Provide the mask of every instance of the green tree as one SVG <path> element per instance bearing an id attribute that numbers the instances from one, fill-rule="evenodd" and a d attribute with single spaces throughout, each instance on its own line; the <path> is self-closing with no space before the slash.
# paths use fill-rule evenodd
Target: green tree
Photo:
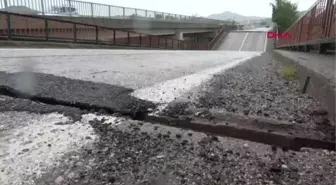
<path id="1" fill-rule="evenodd" d="M 277 26 L 280 32 L 282 32 L 289 28 L 298 18 L 298 15 L 297 4 L 291 2 L 287 0 L 275 0 L 275 2 L 271 4 L 273 10 L 272 13 L 272 20 Z"/>

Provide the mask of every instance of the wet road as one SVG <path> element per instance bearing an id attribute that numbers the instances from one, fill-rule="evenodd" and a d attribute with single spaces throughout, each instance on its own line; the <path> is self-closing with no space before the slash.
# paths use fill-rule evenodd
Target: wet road
<path id="1" fill-rule="evenodd" d="M 67 169 L 67 167 L 62 168 L 59 163 L 66 163 L 64 157 L 72 151 L 77 152 L 83 147 L 101 142 L 95 139 L 100 129 L 93 131 L 85 116 L 88 111 L 92 113 L 91 121 L 99 115 L 104 115 L 105 119 L 114 112 L 125 113 L 132 116 L 156 107 L 153 103 L 168 103 L 206 81 L 211 79 L 213 75 L 219 73 L 261 54 L 260 52 L 239 52 L 217 51 L 208 52 L 184 51 L 143 51 L 121 50 L 98 50 L 40 49 L 0 49 L 0 92 L 9 94 L 22 93 L 26 95 L 33 96 L 36 101 L 24 100 L 0 95 L 0 165 L 0 184 L 20 184 L 25 181 L 29 184 L 36 184 L 35 178 L 42 179 L 42 184 L 64 184 L 64 180 L 63 173 L 58 175 L 47 175 L 50 171 L 45 168 L 56 168 Z M 114 124 L 118 118 L 112 117 Z M 99 128 L 102 123 L 96 123 Z M 46 178 L 41 178 L 45 172 Z M 51 181 L 46 183 L 43 179 Z M 155 151 L 153 155 L 158 156 Z M 113 143 L 113 140 L 106 143 Z"/>
<path id="2" fill-rule="evenodd" d="M 227 35 L 222 44 L 219 48 L 219 50 L 240 51 L 247 51 L 262 52 L 266 51 L 267 45 L 267 43 L 266 32 L 262 31 L 241 31 L 237 32 L 232 32 Z"/>
<path id="3" fill-rule="evenodd" d="M 191 174 L 192 169 L 200 170 L 205 168 L 181 163 L 204 158 L 198 158 L 198 150 L 204 150 L 202 146 L 190 146 L 183 141 L 187 138 L 177 139 L 182 135 L 190 139 L 191 134 L 179 129 L 163 128 L 162 134 L 165 139 L 168 132 L 178 141 L 171 141 L 158 137 L 157 128 L 152 128 L 149 136 L 132 130 L 125 133 L 121 133 L 113 128 L 120 124 L 120 130 L 132 128 L 132 123 L 137 130 L 139 123 L 104 110 L 109 109 L 119 112 L 145 111 L 173 101 L 210 80 L 215 75 L 238 65 L 263 53 L 262 33 L 232 33 L 232 39 L 228 41 L 231 51 L 153 51 L 68 49 L 0 49 L 0 85 L 41 98 L 46 104 L 36 101 L 0 96 L 0 184 L 47 184 L 74 184 L 73 179 L 81 179 L 80 184 L 106 184 L 113 181 L 118 183 L 131 184 L 150 178 L 163 170 L 157 160 L 164 160 L 164 166 L 169 166 L 172 159 L 186 167 L 183 173 Z M 122 175 L 125 167 L 118 164 L 128 164 L 121 160 L 137 160 L 130 163 L 134 164 L 143 161 L 152 161 L 147 165 L 143 165 L 140 169 L 132 169 L 132 173 L 137 174 L 133 179 Z M 246 149 L 247 142 L 223 139 L 228 140 L 219 145 L 226 151 L 231 146 L 235 148 L 238 146 L 242 149 L 234 149 L 236 153 Z M 199 177 L 188 177 L 171 184 L 191 183 Z M 249 143 L 251 152 L 261 146 L 265 152 L 269 147 L 262 145 L 255 146 Z M 102 173 L 111 167 L 118 168 L 113 175 Z M 229 174 L 237 174 L 242 167 L 238 167 L 236 171 L 232 170 Z M 198 134 L 193 132 L 192 137 L 203 138 Z M 145 170 L 157 166 L 157 171 Z M 128 167 L 136 168 L 142 164 L 135 164 Z M 211 183 L 202 177 L 203 184 Z M 125 158 L 125 150 L 128 155 L 137 155 Z M 175 166 L 172 171 L 178 171 L 179 167 Z M 102 110 L 89 108 L 104 107 Z M 93 180 L 88 183 L 84 183 L 86 179 Z M 234 166 L 245 164 L 237 162 Z M 254 46 L 254 41 L 260 44 Z M 76 170 L 74 166 L 82 168 Z M 231 179 L 227 184 L 232 184 Z M 148 127 L 154 127 L 151 123 Z M 207 161 L 201 163 L 207 165 Z M 83 106 L 88 109 L 82 110 Z"/>
<path id="4" fill-rule="evenodd" d="M 229 47 L 230 51 L 154 51 L 66 49 L 0 49 L 0 93 L 7 87 L 34 96 L 33 101 L 5 96 L 0 96 L 0 184 L 8 185 L 19 184 L 84 184 L 162 184 L 168 179 L 173 180 L 169 184 L 270 184 L 282 181 L 287 184 L 298 184 L 302 179 L 302 184 L 314 184 L 310 178 L 314 179 L 323 176 L 322 184 L 333 184 L 333 153 L 313 150 L 308 153 L 296 152 L 284 152 L 280 163 L 270 146 L 223 137 L 208 137 L 204 134 L 132 120 L 119 114 L 130 112 L 144 112 L 162 104 L 166 104 L 184 95 L 223 72 L 261 54 L 265 46 L 264 33 L 242 33 L 230 33 L 227 43 L 223 45 L 223 49 Z M 313 166 L 322 166 L 312 175 L 305 169 L 312 169 Z M 232 90 L 242 88 L 232 83 Z M 241 74 L 237 73 L 236 77 L 242 77 L 245 72 Z M 251 97 L 257 97 L 254 93 Z M 226 103 L 220 100 L 216 102 Z M 112 114 L 115 110 L 118 114 Z"/>
<path id="5" fill-rule="evenodd" d="M 2 49 L 0 52 L 0 71 L 11 72 L 30 71 L 55 75 L 71 79 L 82 80 L 118 86 L 135 90 L 134 95 L 139 98 L 160 103 L 170 101 L 193 88 L 199 85 L 204 81 L 209 79 L 212 75 L 234 66 L 251 58 L 260 55 L 262 52 L 257 52 L 207 51 L 158 51 L 112 50 L 91 50 L 85 49 L 79 50 L 57 49 L 15 49 L 14 51 L 9 49 Z"/>

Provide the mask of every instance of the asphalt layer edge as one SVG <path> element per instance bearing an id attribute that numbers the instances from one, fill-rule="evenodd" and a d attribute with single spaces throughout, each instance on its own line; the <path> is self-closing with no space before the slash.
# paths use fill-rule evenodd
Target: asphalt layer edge
<path id="1" fill-rule="evenodd" d="M 54 105 L 60 105 L 70 107 L 77 108 L 81 110 L 97 111 L 98 112 L 102 110 L 109 114 L 117 113 L 122 115 L 124 116 L 128 116 L 135 120 L 142 120 L 148 112 L 149 111 L 138 110 L 140 111 L 124 111 L 116 110 L 110 107 L 106 107 L 97 105 L 74 101 L 73 102 L 69 101 L 60 100 L 55 98 L 39 96 L 37 95 L 30 95 L 30 94 L 19 91 L 11 87 L 3 85 L 0 85 L 0 95 L 3 95 L 15 98 L 26 99 L 36 102 L 45 103 L 45 104 Z"/>
<path id="2" fill-rule="evenodd" d="M 298 151 L 302 148 L 318 148 L 322 149 L 335 150 L 335 142 L 318 140 L 309 138 L 298 137 L 272 132 L 267 132 L 260 130 L 254 130 L 245 128 L 241 128 L 227 124 L 212 124 L 205 120 L 185 118 L 175 118 L 164 116 L 146 116 L 144 120 L 145 121 L 153 123 L 157 123 L 175 127 L 189 129 L 200 132 L 204 132 L 221 136 L 225 136 L 230 137 L 257 142 L 265 144 L 278 146 L 280 147 Z"/>

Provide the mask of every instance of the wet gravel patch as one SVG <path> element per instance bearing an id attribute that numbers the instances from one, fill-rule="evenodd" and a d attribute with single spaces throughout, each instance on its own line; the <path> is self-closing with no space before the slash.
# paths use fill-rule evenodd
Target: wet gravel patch
<path id="1" fill-rule="evenodd" d="M 95 141 L 91 144 L 83 146 L 78 150 L 67 153 L 50 168 L 38 173 L 32 184 L 44 185 L 49 184 L 69 185 L 114 184 L 148 184 L 152 185 L 175 184 L 197 184 L 201 185 L 208 184 L 300 184 L 304 185 L 315 184 L 334 184 L 335 152 L 328 151 L 304 149 L 300 152 L 286 151 L 279 149 L 275 152 L 275 147 L 230 138 L 220 137 L 169 127 L 125 119 L 109 122 L 110 115 L 99 114 L 100 118 L 89 121 L 95 132 L 95 137 L 87 135 L 82 141 Z M 57 142 L 49 147 L 54 148 Z M 30 150 L 25 152 L 29 154 Z"/>
<path id="2" fill-rule="evenodd" d="M 301 93 L 300 85 L 298 80 L 289 81 L 280 76 L 280 71 L 282 64 L 278 61 L 272 58 L 271 54 L 265 52 L 262 56 L 254 58 L 230 70 L 226 71 L 221 74 L 215 75 L 212 80 L 188 95 L 185 97 L 191 97 L 188 101 L 176 102 L 170 104 L 163 114 L 174 116 L 184 114 L 186 115 L 194 113 L 195 116 L 208 117 L 203 115 L 208 114 L 206 109 L 217 109 L 233 113 L 237 113 L 247 116 L 251 115 L 265 117 L 278 120 L 287 121 L 295 124 L 299 124 L 305 126 L 307 133 L 311 129 L 316 129 L 326 135 L 328 139 L 335 140 L 335 128 L 328 118 L 328 114 L 318 100 L 306 94 Z M 194 108 L 205 110 L 196 114 L 190 110 Z"/>
<path id="3" fill-rule="evenodd" d="M 133 90 L 128 88 L 100 83 L 88 82 L 90 81 L 76 80 L 47 74 L 28 72 L 8 73 L 0 72 L 0 92 L 4 93 L 8 88 L 12 91 L 17 91 L 14 93 L 25 93 L 26 95 L 33 96 L 34 99 L 46 101 L 45 103 L 56 104 L 88 108 L 97 109 L 102 108 L 110 111 L 111 112 L 118 112 L 135 116 L 146 113 L 148 108 L 153 108 L 156 106 L 152 103 L 147 101 L 141 100 L 129 95 Z"/>
<path id="4" fill-rule="evenodd" d="M 99 136 L 100 140 L 90 147 L 82 148 L 82 152 L 70 153 L 64 160 L 64 164 L 59 168 L 54 169 L 51 173 L 44 174 L 44 177 L 37 181 L 37 184 L 96 184 L 117 184 L 152 185 L 197 184 L 201 185 L 208 184 L 300 184 L 304 185 L 315 184 L 334 184 L 335 152 L 305 149 L 300 152 L 285 151 L 264 145 L 232 139 L 214 136 L 173 128 L 131 121 L 117 126 L 112 126 L 96 120 L 90 122 Z"/>
<path id="5" fill-rule="evenodd" d="M 62 162 L 62 158 L 67 152 L 76 151 L 82 146 L 91 143 L 95 140 L 96 136 L 92 127 L 88 124 L 73 121 L 63 115 L 55 113 L 47 114 L 39 114 L 23 112 L 11 112 L 0 112 L 0 185 L 18 185 L 22 184 L 31 185 L 35 184 L 34 178 L 39 178 L 47 171 Z M 88 137 L 91 139 L 86 139 Z"/>

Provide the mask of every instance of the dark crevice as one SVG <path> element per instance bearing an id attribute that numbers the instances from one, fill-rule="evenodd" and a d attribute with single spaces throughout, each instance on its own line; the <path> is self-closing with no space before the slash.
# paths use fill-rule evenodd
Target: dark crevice
<path id="1" fill-rule="evenodd" d="M 112 108 L 108 107 L 95 105 L 93 104 L 85 103 L 74 101 L 67 101 L 61 100 L 54 98 L 46 97 L 35 95 L 31 95 L 27 93 L 24 93 L 14 89 L 14 88 L 2 85 L 0 85 L 0 95 L 3 95 L 15 98 L 26 99 L 36 102 L 38 102 L 50 105 L 58 105 L 70 107 L 77 108 L 81 110 L 85 110 L 93 112 L 98 112 L 102 110 L 109 114 L 112 114 L 117 113 L 123 116 L 128 116 L 135 120 L 144 120 L 144 119 L 148 112 L 144 111 L 133 110 L 125 111 L 116 110 Z"/>
<path id="2" fill-rule="evenodd" d="M 303 147 L 316 148 L 335 150 L 335 142 L 326 141 L 302 137 L 298 137 L 265 131 L 242 128 L 224 124 L 214 124 L 206 120 L 199 120 L 196 118 L 182 118 L 184 117 L 175 118 L 167 116 L 149 116 L 147 111 L 119 111 L 109 107 L 99 106 L 91 104 L 72 101 L 66 101 L 53 98 L 27 94 L 16 90 L 8 86 L 0 85 L 0 95 L 3 95 L 15 98 L 25 99 L 50 105 L 58 105 L 76 108 L 93 112 L 99 112 L 102 110 L 109 114 L 119 113 L 122 116 L 127 116 L 134 120 L 149 122 L 155 124 L 159 124 L 179 128 L 191 130 L 198 132 L 207 133 L 221 136 L 234 138 L 256 142 L 294 150 L 298 150 Z"/>
<path id="3" fill-rule="evenodd" d="M 335 146 L 336 146 L 334 141 L 327 141 L 316 139 L 288 135 L 275 132 L 270 132 L 262 130 L 254 129 L 250 129 L 241 127 L 233 126 L 227 123 L 210 123 L 209 121 L 186 118 L 181 117 L 179 118 L 175 118 L 163 116 L 158 117 L 156 116 L 147 116 L 145 119 L 146 122 L 155 123 L 159 123 L 164 125 L 176 127 L 184 129 L 189 129 L 194 131 L 212 134 L 220 136 L 228 137 L 251 141 L 279 147 L 298 151 L 302 148 L 306 147 L 309 148 L 326 149 L 335 151 Z"/>

